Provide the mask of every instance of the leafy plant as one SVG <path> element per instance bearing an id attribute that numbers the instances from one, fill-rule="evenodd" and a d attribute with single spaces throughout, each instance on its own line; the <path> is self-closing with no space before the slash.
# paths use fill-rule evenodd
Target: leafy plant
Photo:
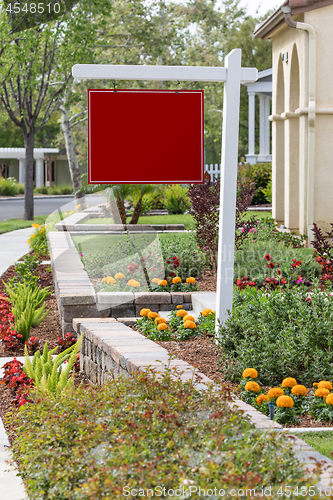
<path id="1" fill-rule="evenodd" d="M 333 343 L 333 298 L 329 292 L 323 293 L 315 286 L 309 296 L 306 286 L 296 288 L 287 287 L 283 292 L 278 289 L 267 292 L 250 287 L 234 291 L 233 314 L 219 330 L 219 343 L 222 349 L 221 355 L 225 368 L 226 377 L 231 380 L 238 380 L 244 369 L 254 365 L 260 374 L 260 379 L 263 384 L 274 385 L 287 376 L 295 377 L 301 383 L 305 383 L 309 380 L 328 379 L 333 377 L 333 352 L 330 347 Z"/>
<path id="2" fill-rule="evenodd" d="M 31 394 L 36 403 L 26 405 L 6 419 L 13 434 L 12 457 L 20 460 L 20 472 L 27 485 L 29 499 L 38 499 L 44 496 L 49 499 L 72 498 L 83 500 L 90 498 L 122 498 L 139 486 L 145 491 L 149 488 L 158 493 L 158 488 L 164 487 L 166 492 L 177 487 L 188 491 L 189 485 L 194 488 L 225 490 L 232 488 L 256 488 L 259 484 L 270 484 L 274 498 L 281 483 L 301 487 L 309 483 L 295 458 L 291 446 L 282 433 L 270 433 L 268 437 L 255 429 L 243 415 L 230 407 L 230 394 L 227 388 L 213 386 L 204 391 L 198 390 L 196 377 L 183 384 L 180 372 L 167 366 L 162 376 L 150 371 L 134 374 L 129 378 L 118 377 L 98 388 L 82 386 L 74 390 L 71 386 L 58 394 L 35 391 Z"/>
<path id="3" fill-rule="evenodd" d="M 37 274 L 35 274 L 37 268 L 41 261 L 41 259 L 39 259 L 34 255 L 25 255 L 22 260 L 15 264 L 15 276 L 7 281 L 10 287 L 14 290 L 16 290 L 18 286 L 24 283 L 28 285 L 32 288 L 35 288 L 37 284 L 39 278 Z"/>
<path id="4" fill-rule="evenodd" d="M 31 234 L 27 242 L 29 245 L 30 249 L 34 251 L 35 255 L 39 257 L 43 256 L 48 255 L 48 244 L 47 240 L 46 227 L 45 225 L 33 224 L 32 226 L 35 230 L 33 234 Z"/>
<path id="5" fill-rule="evenodd" d="M 23 341 L 25 342 L 29 339 L 30 331 L 32 326 L 38 326 L 46 317 L 51 309 L 45 310 L 46 306 L 44 302 L 47 296 L 51 294 L 49 287 L 43 288 L 42 290 L 40 286 L 32 290 L 28 284 L 25 283 L 15 290 L 9 285 L 5 283 L 6 292 L 8 293 L 12 306 L 12 312 L 15 318 L 15 328 L 17 332 L 23 336 Z"/>
<path id="6" fill-rule="evenodd" d="M 238 175 L 240 182 L 244 184 L 251 183 L 255 183 L 257 190 L 255 195 L 253 198 L 253 205 L 258 205 L 267 203 L 269 200 L 267 197 L 265 190 L 271 181 L 271 173 L 272 167 L 271 163 L 258 163 L 252 165 L 248 163 L 245 163 L 239 166 L 239 171 Z"/>
<path id="7" fill-rule="evenodd" d="M 174 184 L 165 188 L 164 193 L 164 208 L 167 209 L 169 214 L 184 214 L 189 208 L 190 204 L 188 196 L 188 188 L 182 186 L 178 184 Z"/>
<path id="8" fill-rule="evenodd" d="M 73 380 L 69 378 L 76 361 L 82 342 L 82 334 L 76 343 L 61 353 L 54 359 L 52 359 L 52 355 L 59 349 L 57 345 L 53 350 L 48 351 L 47 341 L 45 344 L 42 357 L 39 350 L 35 353 L 32 362 L 30 361 L 27 349 L 25 345 L 25 362 L 23 368 L 28 377 L 34 380 L 35 387 L 40 388 L 44 391 L 51 393 L 60 394 L 63 389 L 68 386 L 73 384 Z M 64 363 L 68 360 L 66 367 Z"/>

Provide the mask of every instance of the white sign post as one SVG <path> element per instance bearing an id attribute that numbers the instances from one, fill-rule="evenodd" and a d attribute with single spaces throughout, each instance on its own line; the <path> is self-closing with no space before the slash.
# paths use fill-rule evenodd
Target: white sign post
<path id="1" fill-rule="evenodd" d="M 72 76 L 78 80 L 89 79 L 175 81 L 191 81 L 224 82 L 223 120 L 222 139 L 220 212 L 217 279 L 216 319 L 223 323 L 227 317 L 227 311 L 232 309 L 234 262 L 235 223 L 237 181 L 239 119 L 240 83 L 251 83 L 256 81 L 258 77 L 258 72 L 256 68 L 241 68 L 241 49 L 235 49 L 226 56 L 226 67 L 178 66 L 110 65 L 79 64 L 72 67 Z"/>

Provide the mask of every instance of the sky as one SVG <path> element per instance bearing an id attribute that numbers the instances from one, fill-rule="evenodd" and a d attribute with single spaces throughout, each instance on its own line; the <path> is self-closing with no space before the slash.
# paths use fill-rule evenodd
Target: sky
<path id="1" fill-rule="evenodd" d="M 239 4 L 243 7 L 247 7 L 247 13 L 252 16 L 254 17 L 256 14 L 257 9 L 259 8 L 259 15 L 263 15 L 269 10 L 274 9 L 282 5 L 283 1 L 284 0 L 241 0 Z"/>

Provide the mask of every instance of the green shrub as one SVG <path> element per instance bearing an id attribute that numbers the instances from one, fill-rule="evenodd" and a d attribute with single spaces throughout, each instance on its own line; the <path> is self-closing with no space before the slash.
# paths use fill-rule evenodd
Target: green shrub
<path id="1" fill-rule="evenodd" d="M 225 494 L 231 488 L 257 488 L 258 494 L 262 485 L 270 485 L 274 494 L 283 483 L 299 488 L 308 483 L 283 433 L 267 434 L 255 429 L 241 413 L 232 411 L 229 406 L 229 396 L 226 389 L 213 387 L 205 391 L 197 391 L 193 382 L 182 383 L 181 379 L 172 380 L 169 369 L 159 381 L 154 373 L 139 373 L 130 378 L 118 378 L 98 388 L 84 387 L 65 389 L 61 395 L 46 395 L 37 391 L 29 395 L 36 399 L 34 404 L 27 403 L 7 420 L 13 436 L 12 456 L 20 462 L 20 473 L 25 482 L 30 499 L 71 499 L 76 500 L 99 499 L 121 499 L 127 496 L 138 497 L 139 488 L 148 496 L 147 489 L 165 488 L 166 492 L 155 495 L 171 499 L 171 489 L 185 488 L 185 495 L 189 487 L 214 490 L 225 489 Z M 198 498 L 192 489 L 193 498 Z"/>
<path id="2" fill-rule="evenodd" d="M 7 280 L 7 282 L 11 289 L 15 291 L 22 284 L 28 285 L 32 289 L 36 288 L 39 277 L 35 272 L 41 260 L 36 258 L 36 256 L 28 254 L 24 256 L 22 260 L 15 264 L 15 274 L 13 278 Z"/>
<path id="3" fill-rule="evenodd" d="M 284 232 L 278 231 L 276 223 L 274 219 L 269 217 L 264 217 L 266 218 L 261 218 L 257 221 L 257 225 L 251 233 L 251 237 L 253 241 L 262 241 L 266 242 L 270 241 L 278 243 L 283 243 L 288 246 L 290 245 L 295 248 L 300 248 L 304 247 L 304 242 L 306 239 L 306 235 L 297 236 L 295 232 Z"/>
<path id="4" fill-rule="evenodd" d="M 48 194 L 48 190 L 47 186 L 42 186 L 37 188 L 36 189 L 35 187 L 34 192 L 38 194 L 42 194 L 46 195 Z"/>
<path id="5" fill-rule="evenodd" d="M 23 336 L 23 341 L 25 342 L 29 339 L 31 327 L 40 325 L 51 309 L 45 310 L 46 306 L 44 302 L 46 297 L 51 294 L 48 287 L 41 289 L 41 287 L 31 288 L 30 284 L 24 283 L 15 289 L 11 288 L 10 284 L 5 284 L 6 291 L 9 296 L 10 301 L 12 305 L 12 312 L 15 317 L 15 330 Z"/>
<path id="6" fill-rule="evenodd" d="M 283 291 L 278 290 L 267 292 L 249 287 L 240 291 L 235 289 L 234 296 L 233 314 L 219 330 L 220 337 L 219 342 L 222 349 L 221 355 L 224 366 L 225 376 L 230 380 L 239 380 L 244 369 L 250 367 L 255 368 L 260 375 L 260 382 L 265 385 L 279 384 L 284 377 L 294 377 L 298 382 L 308 386 L 317 380 L 329 380 L 333 378 L 333 313 L 333 298 L 329 293 L 325 293 L 314 287 L 310 296 L 305 285 L 298 288 L 288 288 Z"/>
<path id="7" fill-rule="evenodd" d="M 34 229 L 34 233 L 30 235 L 30 237 L 27 241 L 31 250 L 33 250 L 36 256 L 41 257 L 47 255 L 49 251 L 48 246 L 46 228 L 45 223 L 44 225 L 34 224 L 32 226 Z"/>
<path id="8" fill-rule="evenodd" d="M 168 259 L 177 256 L 180 262 L 180 266 L 177 270 L 178 275 L 185 279 L 190 276 L 197 278 L 199 277 L 203 269 L 208 266 L 206 256 L 198 246 L 195 235 L 192 233 L 188 233 L 186 237 L 180 238 L 176 235 L 171 234 L 166 237 L 161 238 L 160 242 L 161 244 L 164 262 Z"/>
<path id="9" fill-rule="evenodd" d="M 169 214 L 184 214 L 188 209 L 190 205 L 188 194 L 188 187 L 185 188 L 178 184 L 173 185 L 169 186 L 164 190 L 165 201 L 164 199 L 164 208 L 168 210 Z"/>
<path id="10" fill-rule="evenodd" d="M 261 163 L 253 164 L 245 163 L 239 167 L 238 175 L 241 182 L 245 184 L 249 182 L 254 182 L 256 185 L 257 192 L 251 204 L 256 205 L 265 204 L 269 201 L 264 191 L 262 190 L 266 189 L 271 179 L 272 165 L 271 163 Z"/>
<path id="11" fill-rule="evenodd" d="M 66 195 L 73 194 L 73 188 L 71 184 L 67 184 L 65 183 L 61 185 L 54 185 L 48 188 L 48 194 L 51 195 Z"/>
<path id="12" fill-rule="evenodd" d="M 24 193 L 24 185 L 20 184 L 18 184 L 15 178 L 10 177 L 6 179 L 1 177 L 0 178 L 0 195 L 5 196 L 13 196 L 19 194 Z"/>

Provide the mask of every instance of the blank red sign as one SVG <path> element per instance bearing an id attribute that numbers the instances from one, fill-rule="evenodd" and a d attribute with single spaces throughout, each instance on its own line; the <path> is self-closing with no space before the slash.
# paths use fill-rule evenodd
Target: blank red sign
<path id="1" fill-rule="evenodd" d="M 88 184 L 139 184 L 204 183 L 204 90 L 143 90 L 139 89 L 123 90 L 110 90 L 88 89 Z"/>

